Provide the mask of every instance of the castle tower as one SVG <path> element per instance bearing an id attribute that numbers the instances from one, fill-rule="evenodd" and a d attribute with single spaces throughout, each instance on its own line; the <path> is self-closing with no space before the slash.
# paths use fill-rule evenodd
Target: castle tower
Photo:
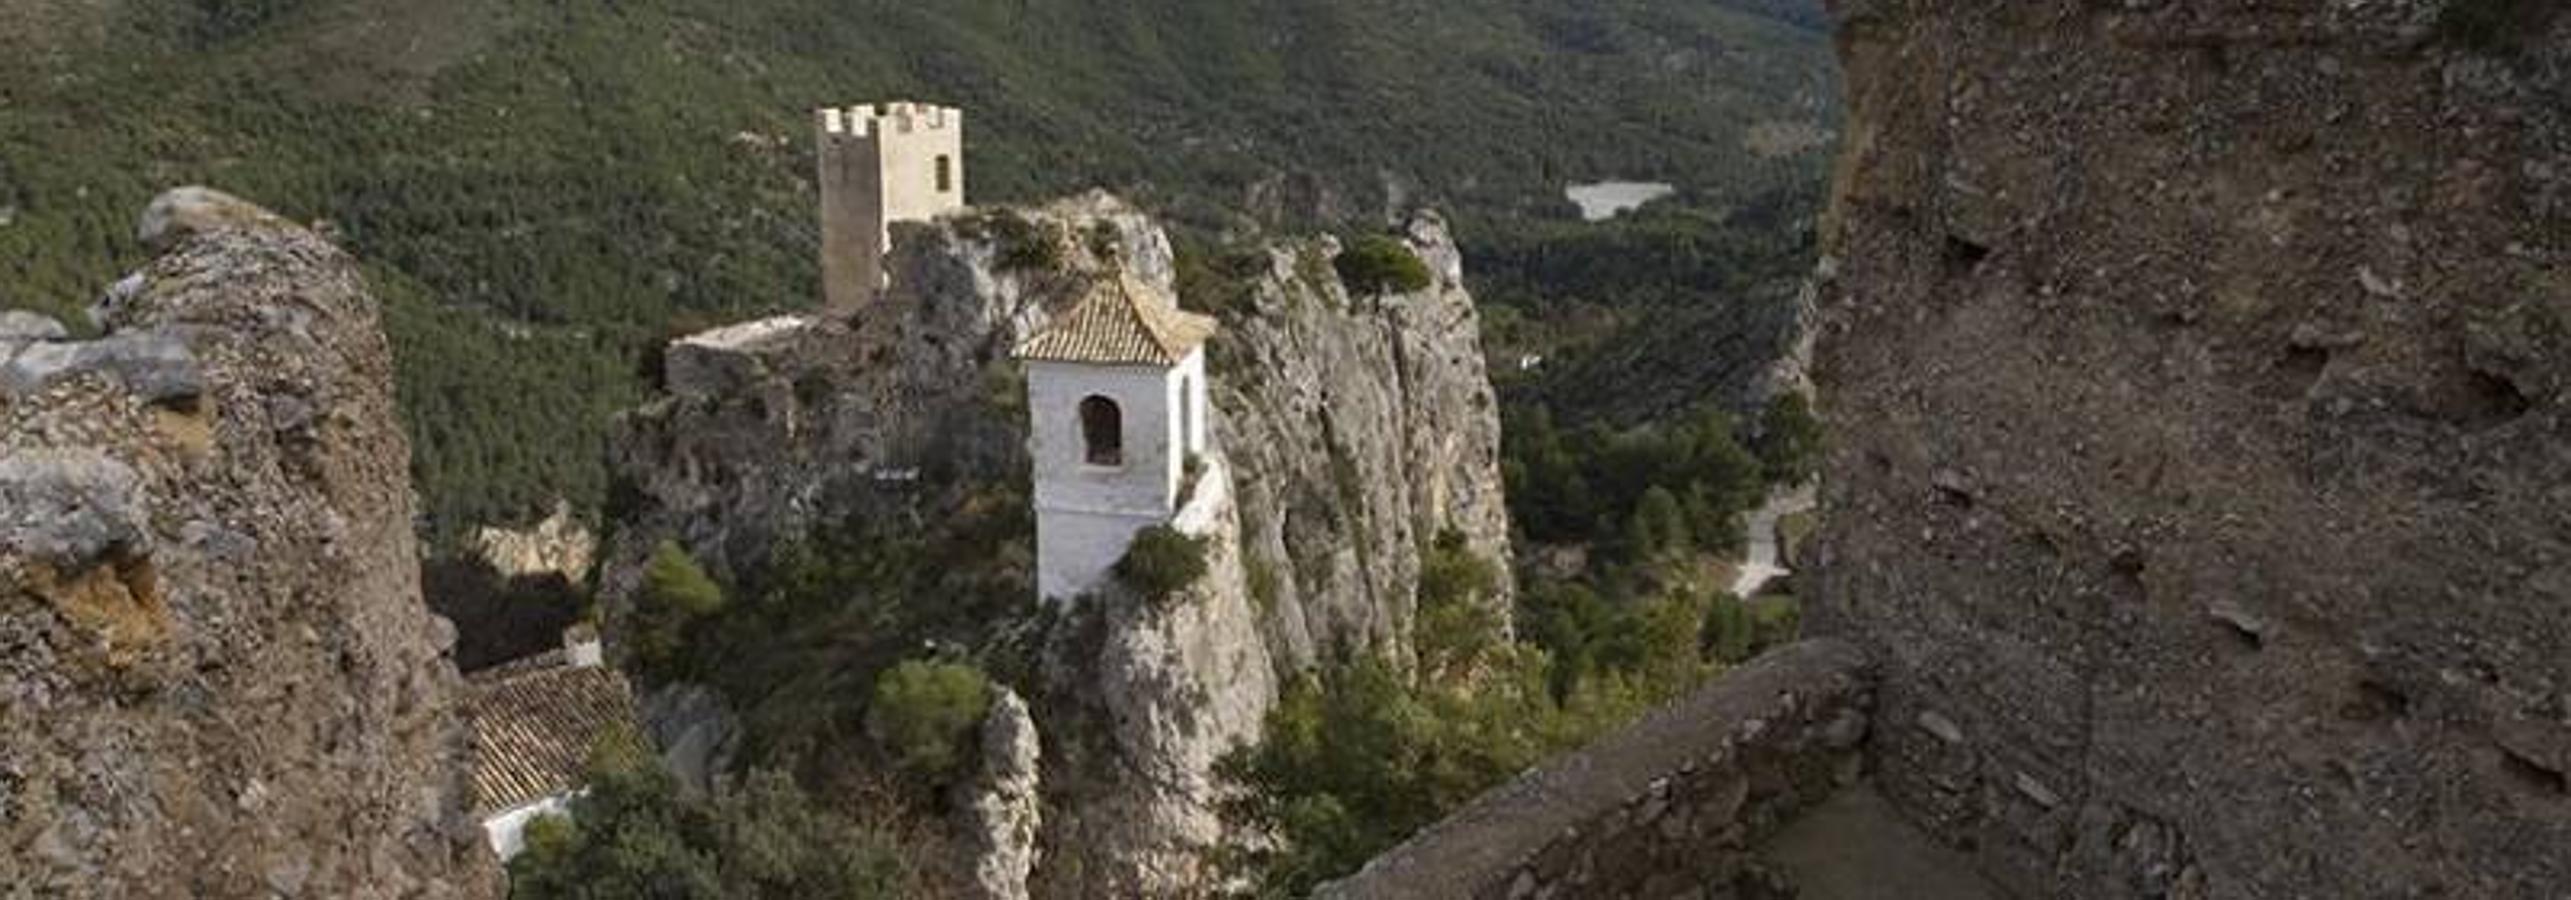
<path id="1" fill-rule="evenodd" d="M 1025 365 L 1030 409 L 1040 597 L 1054 601 L 1068 601 L 1102 583 L 1140 529 L 1170 522 L 1180 506 L 1186 462 L 1207 448 L 1207 392 L 1203 345 L 1216 329 L 1214 319 L 1180 311 L 1172 298 L 1120 274 L 1100 280 L 1082 301 L 1016 350 Z"/>
<path id="2" fill-rule="evenodd" d="M 872 301 L 885 285 L 884 257 L 889 248 L 889 225 L 897 221 L 924 221 L 965 206 L 961 111 L 955 108 L 905 102 L 823 109 L 816 112 L 822 233 L 821 250 L 826 311 L 839 314 L 850 313 Z"/>

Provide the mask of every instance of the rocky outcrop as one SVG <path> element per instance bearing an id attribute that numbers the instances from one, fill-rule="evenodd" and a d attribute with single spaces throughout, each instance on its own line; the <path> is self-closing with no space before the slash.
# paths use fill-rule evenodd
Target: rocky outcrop
<path id="1" fill-rule="evenodd" d="M 1045 841 L 1060 857 L 1037 881 L 1039 897 L 1175 896 L 1201 892 L 1217 877 L 1205 855 L 1226 837 L 1219 805 L 1228 795 L 1215 770 L 1221 755 L 1258 739 L 1265 715 L 1278 698 L 1278 669 L 1258 631 L 1228 467 L 1217 457 L 1173 526 L 1207 542 L 1207 573 L 1171 598 L 1144 598 L 1114 583 L 1070 612 L 1064 633 L 1049 647 L 1044 708 L 1058 763 L 1046 772 L 1048 814 Z"/>
<path id="2" fill-rule="evenodd" d="M 575 517 L 568 503 L 558 503 L 551 515 L 525 530 L 486 526 L 473 532 L 472 550 L 503 579 L 557 577 L 570 584 L 581 584 L 587 579 L 597 552 L 597 538 Z"/>
<path id="3" fill-rule="evenodd" d="M 1496 562 L 1506 560 L 1508 528 L 1499 485 L 1497 417 L 1454 247 L 1439 219 L 1419 216 L 1407 236 L 1437 275 L 1426 291 L 1353 297 L 1333 271 L 1329 241 L 1287 242 L 1229 259 L 1222 296 L 1180 298 L 1192 308 L 1220 314 L 1224 330 L 1209 351 L 1216 422 L 1212 474 L 1200 480 L 1191 514 L 1212 541 L 1213 572 L 1175 604 L 1109 596 L 1056 626 L 1041 685 L 1025 685 L 1045 740 L 1045 859 L 1033 878 L 1036 896 L 1166 896 L 1204 883 L 1200 852 L 1221 837 L 1214 759 L 1257 734 L 1279 675 L 1339 650 L 1406 648 L 1422 547 L 1449 528 Z M 676 539 L 720 576 L 751 573 L 782 543 L 831 522 L 937 515 L 938 504 L 985 502 L 953 485 L 1004 485 L 1023 496 L 1028 470 L 1023 378 L 1009 352 L 1077 298 L 1092 277 L 1119 268 L 1150 290 L 1177 289 L 1170 241 L 1145 215 L 1100 194 L 1040 209 L 975 211 L 896 230 L 888 295 L 849 319 L 789 317 L 719 329 L 672 344 L 663 366 L 668 395 L 626 417 L 616 447 L 616 533 L 601 578 L 610 599 L 627 592 L 656 542 Z M 988 557 L 1006 571 L 1032 546 L 998 546 Z"/>
<path id="4" fill-rule="evenodd" d="M 603 587 L 610 598 L 623 595 L 658 540 L 676 539 L 718 576 L 755 570 L 778 545 L 871 508 L 892 495 L 912 495 L 921 481 L 1023 483 L 1027 476 L 1022 380 L 1009 356 L 1017 343 L 1070 301 L 1089 275 L 1117 264 L 1151 284 L 1167 286 L 1172 278 L 1170 244 L 1146 217 L 1110 197 L 1096 195 L 1036 211 L 979 213 L 929 226 L 897 226 L 889 293 L 853 318 L 787 316 L 726 327 L 673 342 L 665 356 L 662 397 L 622 418 L 611 451 L 615 483 L 609 504 L 620 529 L 604 560 Z"/>
<path id="5" fill-rule="evenodd" d="M 2558 897 L 2571 874 L 2571 601 L 2571 123 L 2571 18 L 2560 4 L 2490 1 L 1974 4 L 1838 2 L 1854 114 L 1827 246 L 1818 375 L 1832 431 L 1814 626 L 1868 644 L 1886 669 L 1875 751 L 1887 793 L 2024 897 Z"/>
<path id="6" fill-rule="evenodd" d="M 1245 281 L 1218 303 L 1226 324 L 1211 350 L 1220 439 L 1237 472 L 1245 561 L 1269 644 L 1284 663 L 1300 669 L 1335 651 L 1378 649 L 1405 655 L 1422 548 L 1449 529 L 1482 558 L 1506 564 L 1509 529 L 1499 469 L 1499 419 L 1479 344 L 1479 315 L 1463 284 L 1463 262 L 1441 218 L 1421 213 L 1407 222 L 1403 236 L 1432 272 L 1432 285 L 1415 293 L 1354 294 L 1330 271 L 1336 240 L 1289 241 L 1226 263 Z"/>
<path id="7" fill-rule="evenodd" d="M 236 199 L 190 189 L 164 196 L 145 217 L 143 238 L 162 253 L 100 308 L 103 339 L 74 343 L 49 324 L 12 314 L 0 330 L 0 722 L 0 882 L 27 896 L 408 898 L 493 897 L 498 876 L 466 813 L 468 756 L 457 714 L 458 677 L 444 655 L 454 633 L 421 603 L 407 443 L 393 414 L 389 352 L 356 264 L 320 239 Z"/>
<path id="8" fill-rule="evenodd" d="M 1013 690 L 998 688 L 980 731 L 981 755 L 978 774 L 960 804 L 971 857 L 971 895 L 978 900 L 1028 900 L 1028 880 L 1038 860 L 1037 836 L 1041 825 L 1040 773 L 1041 745 L 1027 705 Z"/>

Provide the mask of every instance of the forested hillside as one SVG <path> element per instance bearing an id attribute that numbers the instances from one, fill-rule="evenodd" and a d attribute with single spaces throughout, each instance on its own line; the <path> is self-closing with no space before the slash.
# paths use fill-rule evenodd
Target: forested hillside
<path id="1" fill-rule="evenodd" d="M 828 103 L 908 96 L 967 106 L 976 200 L 1030 200 L 1096 185 L 1116 188 L 1209 236 L 1259 220 L 1363 220 L 1396 203 L 1434 202 L 1454 211 L 1476 264 L 1502 282 L 1484 292 L 1517 310 L 1515 328 L 1575 354 L 1620 332 L 1665 333 L 1752 296 L 1733 282 L 1764 282 L 1797 266 L 1796 218 L 1809 215 L 1825 149 L 1775 137 L 1836 127 L 1826 36 L 1809 0 L 941 0 L 0 0 L 0 303 L 69 315 L 141 258 L 127 217 L 160 187 L 193 181 L 221 186 L 333 230 L 367 263 L 386 297 L 431 532 L 536 512 L 558 493 L 593 507 L 605 492 L 598 447 L 608 415 L 638 399 L 644 352 L 676 328 L 816 302 L 807 110 Z M 1677 182 L 1686 193 L 1653 218 L 1604 226 L 1578 225 L 1561 185 L 1610 177 Z M 1635 267 L 1606 272 L 1561 261 L 1637 248 Z M 1564 365 L 1585 398 L 1623 394 L 1613 379 Z"/>

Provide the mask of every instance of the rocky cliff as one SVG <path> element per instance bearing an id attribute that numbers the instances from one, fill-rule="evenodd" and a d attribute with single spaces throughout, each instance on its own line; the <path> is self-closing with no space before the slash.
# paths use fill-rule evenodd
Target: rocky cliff
<path id="1" fill-rule="evenodd" d="M 406 441 L 393 415 L 389 354 L 367 289 L 350 259 L 314 235 L 228 196 L 190 189 L 162 197 L 144 217 L 143 235 L 162 255 L 119 285 L 97 312 L 105 337 L 71 342 L 53 322 L 14 313 L 0 319 L 0 724 L 0 883 L 23 896 L 407 898 L 493 897 L 497 874 L 467 813 L 465 737 L 456 713 L 457 677 L 444 655 L 454 633 L 421 603 Z"/>
<path id="2" fill-rule="evenodd" d="M 1237 474 L 1244 554 L 1268 642 L 1284 663 L 1299 670 L 1336 651 L 1375 649 L 1406 654 L 1421 549 L 1444 531 L 1455 530 L 1479 557 L 1506 564 L 1510 526 L 1498 472 L 1499 418 L 1480 348 L 1478 312 L 1463 284 L 1463 262 L 1442 218 L 1422 213 L 1404 224 L 1404 238 L 1431 271 L 1432 285 L 1414 294 L 1353 294 L 1330 269 L 1340 248 L 1334 239 L 1280 242 L 1225 262 L 1239 282 L 1222 298 L 1184 298 L 1218 308 L 1225 324 L 1212 350 L 1219 436 Z"/>
<path id="3" fill-rule="evenodd" d="M 1289 241 L 1226 255 L 1219 286 L 1181 302 L 1220 316 L 1224 329 L 1211 347 L 1216 461 L 1188 507 L 1197 532 L 1213 537 L 1211 574 L 1174 603 L 1110 595 L 1057 627 L 1028 693 L 1044 744 L 1045 856 L 1035 875 L 1038 896 L 1164 895 L 1202 882 L 1195 853 L 1220 836 L 1212 761 L 1255 735 L 1281 675 L 1338 651 L 1405 648 L 1423 545 L 1450 528 L 1491 559 L 1506 560 L 1508 528 L 1498 479 L 1498 418 L 1480 356 L 1476 316 L 1443 222 L 1423 214 L 1405 232 L 1436 277 L 1424 291 L 1353 297 L 1332 269 L 1332 241 Z M 778 547 L 816 528 L 854 519 L 946 521 L 956 510 L 1026 500 L 1024 380 L 1008 354 L 1101 273 L 1120 268 L 1153 290 L 1178 290 L 1171 243 L 1145 215 L 1099 194 L 1038 210 L 982 210 L 896 231 L 888 296 L 848 320 L 790 317 L 725 328 L 673 343 L 664 362 L 666 396 L 625 418 L 616 445 L 618 529 L 602 572 L 610 597 L 629 591 L 654 543 L 675 538 L 718 573 L 736 578 L 756 571 Z M 975 552 L 1002 592 L 1033 601 L 1025 570 L 1031 529 Z"/>
<path id="4" fill-rule="evenodd" d="M 2571 880 L 2571 626 L 2571 81 L 2571 19 L 2557 3 L 2472 0 L 1964 4 L 1847 0 L 1836 3 L 1854 110 L 1827 247 L 1818 375 L 1832 428 L 1816 627 L 1864 642 L 1885 666 L 1875 753 L 1886 791 L 2024 897 L 2557 897 Z"/>

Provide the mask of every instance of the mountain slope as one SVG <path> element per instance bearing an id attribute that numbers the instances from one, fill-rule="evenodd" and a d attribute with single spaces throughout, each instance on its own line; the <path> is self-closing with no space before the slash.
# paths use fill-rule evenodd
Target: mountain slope
<path id="1" fill-rule="evenodd" d="M 398 3 L 387 0 L 0 0 L 0 22 L 23 23 L 0 76 L 0 304 L 68 311 L 97 293 L 94 275 L 138 261 L 120 214 L 168 183 L 204 181 L 255 197 L 298 219 L 328 221 L 384 285 L 429 516 L 440 531 L 537 509 L 556 491 L 593 504 L 605 491 L 597 453 L 607 413 L 639 399 L 631 361 L 675 327 L 815 302 L 806 109 L 825 103 L 908 95 L 968 106 L 978 198 L 1019 201 L 1104 184 L 1199 227 L 1238 224 L 1234 209 L 1285 220 L 1372 217 L 1398 198 L 1451 207 L 1468 248 L 1537 219 L 1569 219 L 1560 182 L 1621 176 L 1679 181 L 1718 204 L 1817 181 L 1819 151 L 1763 156 L 1754 130 L 1835 121 L 1826 41 L 1808 4 L 1779 0 L 1702 3 L 1620 0 L 1569 8 L 1536 0 L 1200 3 L 1189 0 L 966 0 L 933 4 L 815 0 L 597 0 Z"/>

